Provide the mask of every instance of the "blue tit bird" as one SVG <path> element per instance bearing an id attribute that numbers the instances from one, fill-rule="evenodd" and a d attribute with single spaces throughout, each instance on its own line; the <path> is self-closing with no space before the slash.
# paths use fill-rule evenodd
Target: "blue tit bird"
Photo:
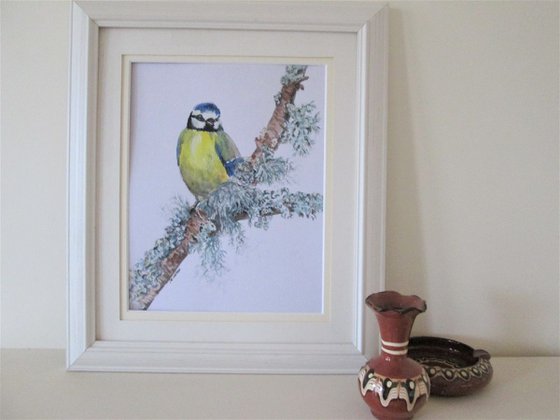
<path id="1" fill-rule="evenodd" d="M 223 130 L 220 119 L 220 109 L 214 103 L 200 103 L 194 107 L 189 116 L 186 128 L 180 134 L 177 146 L 177 161 L 183 180 L 198 202 L 203 200 L 220 185 L 228 180 L 233 174 L 237 165 L 241 160 L 239 151 L 236 145 L 229 135 Z"/>

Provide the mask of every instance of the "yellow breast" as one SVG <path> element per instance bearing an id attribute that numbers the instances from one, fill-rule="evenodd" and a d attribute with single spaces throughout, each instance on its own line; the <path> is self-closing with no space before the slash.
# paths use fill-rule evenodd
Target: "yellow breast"
<path id="1" fill-rule="evenodd" d="M 216 151 L 216 145 L 215 145 L 217 134 L 210 132 L 186 129 L 181 133 L 178 160 L 180 171 L 184 181 L 189 189 L 195 196 L 197 200 L 202 200 L 211 192 L 228 179 L 227 173 Z"/>

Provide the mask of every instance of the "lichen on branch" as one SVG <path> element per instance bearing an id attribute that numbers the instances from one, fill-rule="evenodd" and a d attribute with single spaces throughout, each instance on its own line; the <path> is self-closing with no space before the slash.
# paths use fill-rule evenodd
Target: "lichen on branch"
<path id="1" fill-rule="evenodd" d="M 280 138 L 280 143 L 287 143 L 291 144 L 295 155 L 304 156 L 309 153 L 314 143 L 314 136 L 319 130 L 319 113 L 315 112 L 316 106 L 312 102 L 299 106 L 292 104 L 287 104 L 287 113 L 288 117 L 284 125 L 284 129 Z"/>

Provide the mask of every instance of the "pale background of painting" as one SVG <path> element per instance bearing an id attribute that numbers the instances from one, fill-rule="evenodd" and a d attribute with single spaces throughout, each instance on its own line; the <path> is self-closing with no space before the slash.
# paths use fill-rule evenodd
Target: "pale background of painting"
<path id="1" fill-rule="evenodd" d="M 223 127 L 236 143 L 243 157 L 250 155 L 255 148 L 254 139 L 266 125 L 274 108 L 273 96 L 280 90 L 280 79 L 285 73 L 285 64 L 180 63 L 133 63 L 132 76 L 129 204 L 129 262 L 134 265 L 163 233 L 168 221 L 174 197 L 187 197 L 191 204 L 195 199 L 182 181 L 176 162 L 176 146 L 179 133 L 185 127 L 189 113 L 198 102 L 213 102 L 220 108 Z M 240 312 L 277 312 L 320 313 L 323 306 L 323 219 L 321 214 L 315 221 L 295 217 L 287 221 L 278 216 L 272 218 L 268 231 L 248 227 L 245 221 L 246 242 L 237 253 L 225 237 L 222 243 L 227 252 L 225 272 L 208 276 L 202 271 L 199 254 L 191 254 L 183 262 L 174 280 L 165 286 L 150 306 L 150 310 Z M 293 191 L 323 192 L 324 150 L 324 132 L 322 128 L 315 136 L 317 142 L 308 157 L 293 157 L 296 167 L 287 186 Z M 304 83 L 305 89 L 297 93 L 296 103 L 315 102 L 323 125 L 325 102 L 325 66 L 308 66 L 309 80 Z M 290 145 L 281 145 L 277 155 L 292 157 Z"/>

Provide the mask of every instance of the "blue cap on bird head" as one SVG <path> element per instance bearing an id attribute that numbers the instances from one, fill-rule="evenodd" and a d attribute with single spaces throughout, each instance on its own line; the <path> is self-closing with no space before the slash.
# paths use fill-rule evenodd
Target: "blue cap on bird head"
<path id="1" fill-rule="evenodd" d="M 219 109 L 215 104 L 207 102 L 208 103 L 201 103 L 195 106 L 189 116 L 187 128 L 208 131 L 216 131 L 221 128 L 220 117 L 221 113 Z"/>
<path id="2" fill-rule="evenodd" d="M 193 111 L 200 111 L 200 113 L 214 113 L 218 118 L 221 114 L 221 113 L 219 109 L 214 103 L 206 102 L 205 103 L 201 103 L 197 105 L 193 108 Z"/>

